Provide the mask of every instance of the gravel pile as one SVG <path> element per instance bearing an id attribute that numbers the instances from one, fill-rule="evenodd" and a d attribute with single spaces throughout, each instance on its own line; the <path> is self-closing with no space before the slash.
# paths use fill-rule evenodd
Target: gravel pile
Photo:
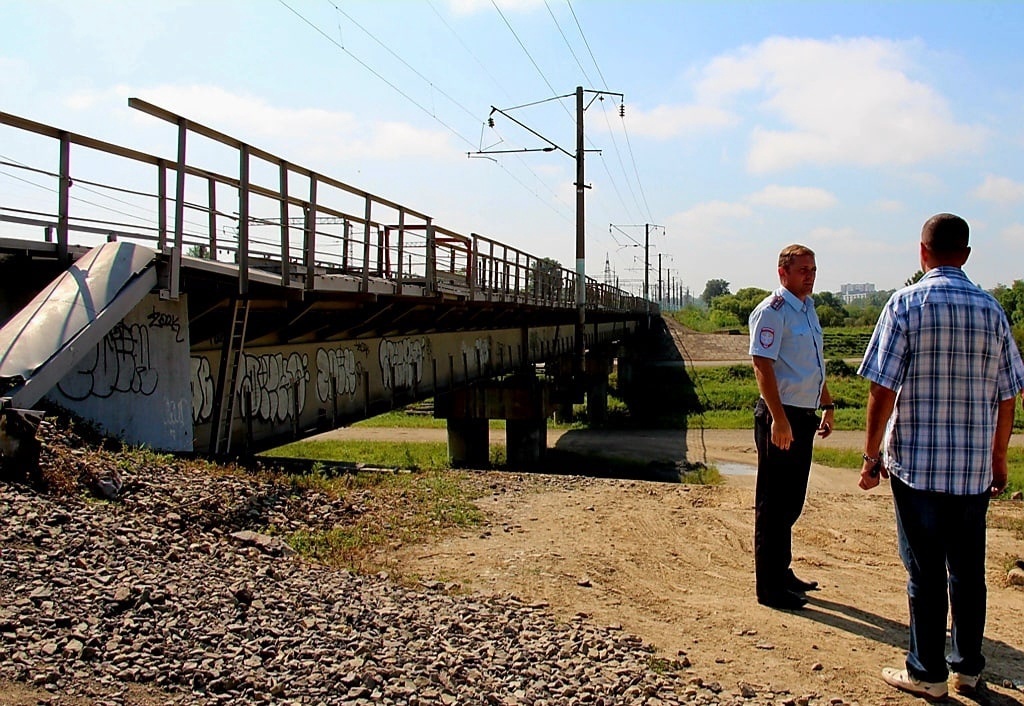
<path id="1" fill-rule="evenodd" d="M 281 539 L 260 533 L 272 525 L 288 530 L 331 527 L 360 511 L 358 506 L 269 479 L 212 472 L 175 460 L 129 469 L 112 453 L 88 448 L 74 435 L 43 422 L 41 462 L 66 466 L 48 471 L 92 480 L 93 494 L 41 492 L 21 483 L 0 483 L 0 704 L 6 682 L 40 694 L 39 703 L 144 704 L 655 704 L 807 704 L 808 698 L 758 692 L 744 685 L 727 690 L 694 676 L 684 655 L 671 662 L 655 659 L 652 648 L 617 628 L 595 626 L 584 616 L 558 623 L 544 605 L 527 605 L 510 595 L 461 595 L 430 581 L 410 590 L 384 575 L 362 576 L 303 561 Z M 118 490 L 115 500 L 96 499 L 100 479 L 114 480 Z"/>

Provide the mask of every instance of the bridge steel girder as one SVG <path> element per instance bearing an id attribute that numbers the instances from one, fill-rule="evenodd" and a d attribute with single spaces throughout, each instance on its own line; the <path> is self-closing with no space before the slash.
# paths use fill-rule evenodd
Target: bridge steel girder
<path id="1" fill-rule="evenodd" d="M 571 350 L 572 327 L 545 327 L 448 332 L 338 341 L 250 347 L 244 351 L 235 391 L 237 408 L 242 411 L 232 428 L 235 448 L 258 450 L 330 429 L 432 397 L 436 400 L 474 393 L 477 384 L 515 374 Z M 480 412 L 495 418 L 533 420 L 544 419 L 546 402 L 524 414 L 511 391 L 498 401 L 486 399 Z M 211 434 L 211 408 L 200 399 L 198 409 L 193 409 L 195 448 L 204 449 Z M 215 371 L 219 369 L 220 350 L 191 351 L 192 371 Z M 605 341 L 617 340 L 630 332 L 621 325 L 597 326 L 594 335 Z M 211 378 L 193 377 L 194 389 L 213 390 L 216 382 Z M 480 416 L 459 414 L 461 418 Z"/>

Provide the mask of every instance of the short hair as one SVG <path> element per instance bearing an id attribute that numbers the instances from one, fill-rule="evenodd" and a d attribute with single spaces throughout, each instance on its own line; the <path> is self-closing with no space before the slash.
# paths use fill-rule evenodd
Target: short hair
<path id="1" fill-rule="evenodd" d="M 969 226 L 964 219 L 956 215 L 948 213 L 941 213 L 931 217 L 923 226 L 921 236 L 921 242 L 931 251 L 939 255 L 950 255 L 963 253 L 968 248 L 969 240 Z"/>
<path id="2" fill-rule="evenodd" d="M 788 268 L 797 257 L 809 255 L 814 257 L 815 253 L 811 249 L 803 245 L 797 244 L 792 244 L 785 247 L 779 254 L 778 265 L 779 268 Z"/>

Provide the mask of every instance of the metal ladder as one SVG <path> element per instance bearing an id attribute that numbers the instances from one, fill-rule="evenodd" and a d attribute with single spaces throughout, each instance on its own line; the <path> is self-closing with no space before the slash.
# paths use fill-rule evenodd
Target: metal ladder
<path id="1" fill-rule="evenodd" d="M 216 399 L 210 443 L 210 451 L 215 455 L 230 454 L 233 422 L 235 418 L 236 394 L 238 370 L 242 359 L 249 311 L 249 298 L 234 297 L 231 330 L 224 342 L 220 363 Z"/>

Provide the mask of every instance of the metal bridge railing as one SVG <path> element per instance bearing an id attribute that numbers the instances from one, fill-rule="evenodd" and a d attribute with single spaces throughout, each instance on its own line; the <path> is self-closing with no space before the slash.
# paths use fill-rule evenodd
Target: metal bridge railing
<path id="1" fill-rule="evenodd" d="M 389 282 L 397 295 L 413 291 L 429 296 L 448 293 L 478 300 L 533 304 L 548 307 L 575 308 L 576 273 L 547 258 L 540 258 L 480 234 L 463 235 L 436 224 L 430 216 L 297 165 L 234 138 L 133 97 L 129 106 L 177 125 L 177 159 L 171 160 L 0 112 L 0 127 L 12 129 L 28 143 L 31 155 L 58 153 L 57 167 L 47 169 L 0 157 L 0 175 L 29 186 L 26 195 L 0 199 L 0 222 L 31 228 L 53 243 L 59 258 L 69 259 L 73 232 L 79 245 L 91 240 L 130 239 L 177 257 L 182 255 L 237 265 L 239 294 L 246 295 L 250 268 L 275 271 L 282 286 L 317 290 L 339 275 L 354 279 L 362 292 L 369 292 L 371 279 Z M 632 312 L 650 312 L 650 302 L 586 277 L 586 307 Z M 172 296 L 177 296 L 177 281 L 171 284 Z"/>

